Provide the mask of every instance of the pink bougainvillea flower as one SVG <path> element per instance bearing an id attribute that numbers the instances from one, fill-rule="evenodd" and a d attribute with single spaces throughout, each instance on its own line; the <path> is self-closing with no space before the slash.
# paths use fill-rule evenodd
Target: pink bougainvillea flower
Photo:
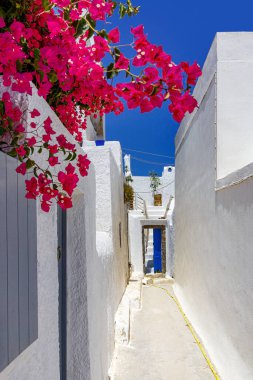
<path id="1" fill-rule="evenodd" d="M 52 155 L 57 153 L 58 152 L 58 148 L 57 144 L 53 145 L 48 145 L 48 148 L 50 152 Z"/>
<path id="2" fill-rule="evenodd" d="M 81 13 L 78 9 L 72 9 L 70 12 L 70 17 L 72 21 L 74 21 L 79 20 Z"/>
<path id="3" fill-rule="evenodd" d="M 141 113 L 149 112 L 154 109 L 154 107 L 152 103 L 147 99 L 143 99 L 140 104 Z"/>
<path id="4" fill-rule="evenodd" d="M 17 41 L 20 41 L 21 37 L 24 37 L 25 31 L 25 25 L 21 22 L 14 20 L 12 24 L 10 25 L 10 29 L 12 33 L 12 34 Z"/>
<path id="5" fill-rule="evenodd" d="M 16 172 L 20 174 L 25 175 L 26 173 L 26 169 L 27 171 L 26 167 L 26 163 L 22 162 L 24 163 L 22 163 L 16 168 Z"/>
<path id="6" fill-rule="evenodd" d="M 51 180 L 47 178 L 44 174 L 41 173 L 38 178 L 38 183 L 40 190 L 40 191 L 44 192 L 42 191 L 43 189 L 44 188 L 52 182 Z"/>
<path id="7" fill-rule="evenodd" d="M 144 70 L 144 75 L 143 79 L 144 79 L 146 83 L 151 83 L 156 82 L 159 78 L 159 73 L 157 69 L 153 67 L 149 67 Z"/>
<path id="8" fill-rule="evenodd" d="M 0 18 L 0 28 L 4 28 L 6 24 L 5 23 L 4 19 L 1 17 Z"/>
<path id="9" fill-rule="evenodd" d="M 78 155 L 77 164 L 78 168 L 79 166 L 79 171 L 82 177 L 83 176 L 87 176 L 90 163 L 90 161 L 87 157 L 87 155 Z"/>
<path id="10" fill-rule="evenodd" d="M 173 116 L 174 120 L 180 123 L 184 117 L 185 113 L 185 109 L 179 104 L 174 105 L 172 102 L 169 106 L 169 109 Z"/>
<path id="11" fill-rule="evenodd" d="M 64 210 L 72 207 L 72 202 L 71 198 L 61 195 L 60 195 L 57 203 L 58 203 L 59 206 Z"/>
<path id="12" fill-rule="evenodd" d="M 58 179 L 62 186 L 63 190 L 67 192 L 70 197 L 76 187 L 79 180 L 77 174 L 67 173 L 67 174 L 61 171 L 58 174 Z"/>
<path id="13" fill-rule="evenodd" d="M 73 174 L 75 172 L 75 168 L 70 162 L 66 167 L 65 169 L 68 175 L 69 174 Z"/>
<path id="14" fill-rule="evenodd" d="M 131 31 L 131 32 L 134 36 L 136 38 L 143 37 L 144 35 L 144 27 L 143 25 L 139 25 L 139 26 L 133 28 L 132 26 Z"/>
<path id="15" fill-rule="evenodd" d="M 14 78 L 15 82 L 13 82 L 12 86 L 12 90 L 15 91 L 22 93 L 26 93 L 30 95 L 32 95 L 31 80 L 32 82 L 32 73 L 28 72 L 30 73 L 16 73 L 16 74 Z"/>
<path id="16" fill-rule="evenodd" d="M 50 156 L 52 157 L 49 157 L 48 161 L 50 165 L 50 166 L 54 166 L 59 163 L 58 158 L 59 157 L 54 156 Z"/>
<path id="17" fill-rule="evenodd" d="M 18 124 L 15 128 L 15 132 L 21 133 L 25 132 L 25 129 L 22 124 Z"/>
<path id="18" fill-rule="evenodd" d="M 120 69 L 127 70 L 129 67 L 130 62 L 129 59 L 127 59 L 121 52 L 120 55 L 114 66 L 116 70 L 117 69 Z"/>
<path id="19" fill-rule="evenodd" d="M 111 14 L 110 13 L 112 10 L 114 5 L 113 2 L 109 2 L 105 0 L 92 0 L 91 5 L 89 5 L 89 9 L 88 7 L 91 17 L 95 20 L 105 20 L 107 14 Z"/>
<path id="20" fill-rule="evenodd" d="M 37 178 L 33 177 L 29 180 L 27 180 L 25 181 L 26 185 L 26 190 L 27 192 L 25 196 L 29 199 L 36 199 L 39 193 L 37 188 L 38 186 Z"/>
<path id="21" fill-rule="evenodd" d="M 17 154 L 21 157 L 24 157 L 26 154 L 26 150 L 25 150 L 23 145 L 21 145 L 17 148 L 16 149 Z"/>
<path id="22" fill-rule="evenodd" d="M 35 108 L 34 107 L 33 111 L 30 112 L 31 118 L 34 118 L 40 116 L 40 112 Z"/>
<path id="23" fill-rule="evenodd" d="M 36 138 L 33 136 L 31 138 L 27 138 L 26 141 L 29 147 L 33 147 L 37 142 Z"/>
<path id="24" fill-rule="evenodd" d="M 188 84 L 191 85 L 195 85 L 197 80 L 202 74 L 202 72 L 200 66 L 195 62 L 191 65 L 190 66 L 187 62 L 183 62 L 182 61 L 181 66 L 188 76 L 187 81 Z"/>
<path id="25" fill-rule="evenodd" d="M 111 41 L 111 42 L 116 43 L 118 43 L 120 40 L 120 32 L 118 27 L 113 29 L 108 33 L 108 36 Z"/>
<path id="26" fill-rule="evenodd" d="M 51 202 L 42 201 L 41 204 L 41 209 L 45 212 L 49 212 L 50 210 Z"/>

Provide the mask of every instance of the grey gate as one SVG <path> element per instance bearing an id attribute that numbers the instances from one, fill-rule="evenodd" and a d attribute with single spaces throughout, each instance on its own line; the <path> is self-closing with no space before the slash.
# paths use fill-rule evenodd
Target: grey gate
<path id="1" fill-rule="evenodd" d="M 36 201 L 25 199 L 25 178 L 19 175 L 15 171 L 17 164 L 17 160 L 8 156 L 0 151 L 0 372 L 38 337 L 38 311 L 37 288 L 37 250 Z"/>

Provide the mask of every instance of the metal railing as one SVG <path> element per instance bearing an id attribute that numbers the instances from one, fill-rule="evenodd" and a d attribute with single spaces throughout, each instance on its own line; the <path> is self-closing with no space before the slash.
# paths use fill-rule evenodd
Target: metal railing
<path id="1" fill-rule="evenodd" d="M 135 192 L 134 195 L 134 209 L 142 212 L 146 218 L 148 218 L 147 207 L 146 202 L 139 194 Z"/>
<path id="2" fill-rule="evenodd" d="M 170 198 L 165 210 L 165 212 L 163 216 L 158 219 L 166 219 L 167 217 L 168 212 L 169 212 L 172 201 L 174 198 L 173 196 L 170 196 Z"/>

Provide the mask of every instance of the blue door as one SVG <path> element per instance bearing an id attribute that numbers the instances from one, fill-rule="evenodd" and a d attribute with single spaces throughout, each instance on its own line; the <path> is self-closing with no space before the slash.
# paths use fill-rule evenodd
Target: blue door
<path id="1" fill-rule="evenodd" d="M 162 234 L 161 235 L 162 230 L 158 228 L 154 228 L 153 231 L 154 250 L 154 272 L 162 272 L 162 254 L 161 250 Z"/>

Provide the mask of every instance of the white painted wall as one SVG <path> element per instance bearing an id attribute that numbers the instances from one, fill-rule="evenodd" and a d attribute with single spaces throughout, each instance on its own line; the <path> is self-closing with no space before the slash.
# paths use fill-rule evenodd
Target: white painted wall
<path id="1" fill-rule="evenodd" d="M 158 190 L 162 195 L 162 205 L 166 207 L 169 202 L 171 196 L 175 197 L 175 167 L 173 166 L 168 166 L 164 167 L 163 172 L 161 178 L 161 183 L 160 190 Z"/>
<path id="2" fill-rule="evenodd" d="M 171 166 L 166 166 L 168 167 L 164 167 L 162 175 L 160 178 L 161 185 L 158 188 L 157 192 L 162 194 L 162 203 L 165 208 L 169 201 L 170 195 L 174 196 L 174 192 L 175 184 L 174 182 L 175 178 L 175 167 Z M 133 188 L 135 193 L 137 193 L 146 201 L 147 205 L 153 205 L 154 203 L 153 198 L 152 191 L 150 187 L 150 176 L 132 176 L 133 182 L 130 184 Z"/>
<path id="3" fill-rule="evenodd" d="M 133 277 L 137 277 L 141 276 L 142 277 L 144 273 L 143 262 L 143 257 L 142 234 L 142 227 L 141 222 L 144 218 L 143 214 L 139 211 L 128 211 L 128 226 L 129 248 L 129 257 L 131 265 L 131 273 Z"/>
<path id="4" fill-rule="evenodd" d="M 232 174 L 241 183 L 231 186 L 223 181 L 223 189 L 218 191 L 219 177 L 227 174 L 231 171 L 253 161 L 249 125 L 253 124 L 252 109 L 245 110 L 243 102 L 244 96 L 239 90 L 236 108 L 234 86 L 240 90 L 239 79 L 244 80 L 245 90 L 249 96 L 253 81 L 250 65 L 243 62 L 248 56 L 250 47 L 253 43 L 253 33 L 218 33 L 204 66 L 203 75 L 194 91 L 201 107 L 194 114 L 185 118 L 179 130 L 176 141 L 176 194 L 175 277 L 176 281 L 175 292 L 207 349 L 223 380 L 249 380 L 253 378 L 253 353 L 252 349 L 253 333 L 253 304 L 252 300 L 253 288 L 253 258 L 252 254 L 253 238 L 253 182 L 252 177 L 240 177 L 240 170 Z M 242 77 L 243 70 L 248 84 Z M 241 148 L 245 149 L 249 153 L 245 155 Z M 216 129 L 217 131 L 217 151 L 216 148 Z M 230 184 L 234 182 L 230 176 Z"/>
<path id="5" fill-rule="evenodd" d="M 222 178 L 234 171 L 245 166 L 253 161 L 253 152 L 251 144 L 248 142 L 253 140 L 253 130 L 252 126 L 253 114 L 252 100 L 253 96 L 253 88 L 251 79 L 253 76 L 253 33 L 246 32 L 244 33 L 224 33 L 217 36 L 217 135 L 217 178 Z"/>
<path id="6" fill-rule="evenodd" d="M 147 176 L 134 176 L 132 177 L 133 181 L 131 184 L 131 185 L 133 188 L 135 193 L 136 193 L 146 201 L 147 205 L 152 205 L 153 203 L 153 197 L 152 192 L 150 188 L 150 178 Z"/>
<path id="7" fill-rule="evenodd" d="M 94 235 L 90 235 L 91 243 L 93 248 L 87 251 L 88 283 L 88 298 L 89 332 L 91 380 L 102 380 L 107 379 L 107 374 L 112 359 L 114 348 L 114 320 L 117 309 L 125 289 L 128 278 L 128 261 L 127 228 L 126 210 L 123 201 L 123 179 L 120 144 L 117 142 L 108 142 L 103 146 L 87 148 L 89 156 L 95 168 L 96 176 L 96 189 L 93 190 L 97 197 L 96 208 L 96 221 L 97 237 L 95 242 Z M 121 247 L 119 235 L 120 222 L 121 224 Z"/>

